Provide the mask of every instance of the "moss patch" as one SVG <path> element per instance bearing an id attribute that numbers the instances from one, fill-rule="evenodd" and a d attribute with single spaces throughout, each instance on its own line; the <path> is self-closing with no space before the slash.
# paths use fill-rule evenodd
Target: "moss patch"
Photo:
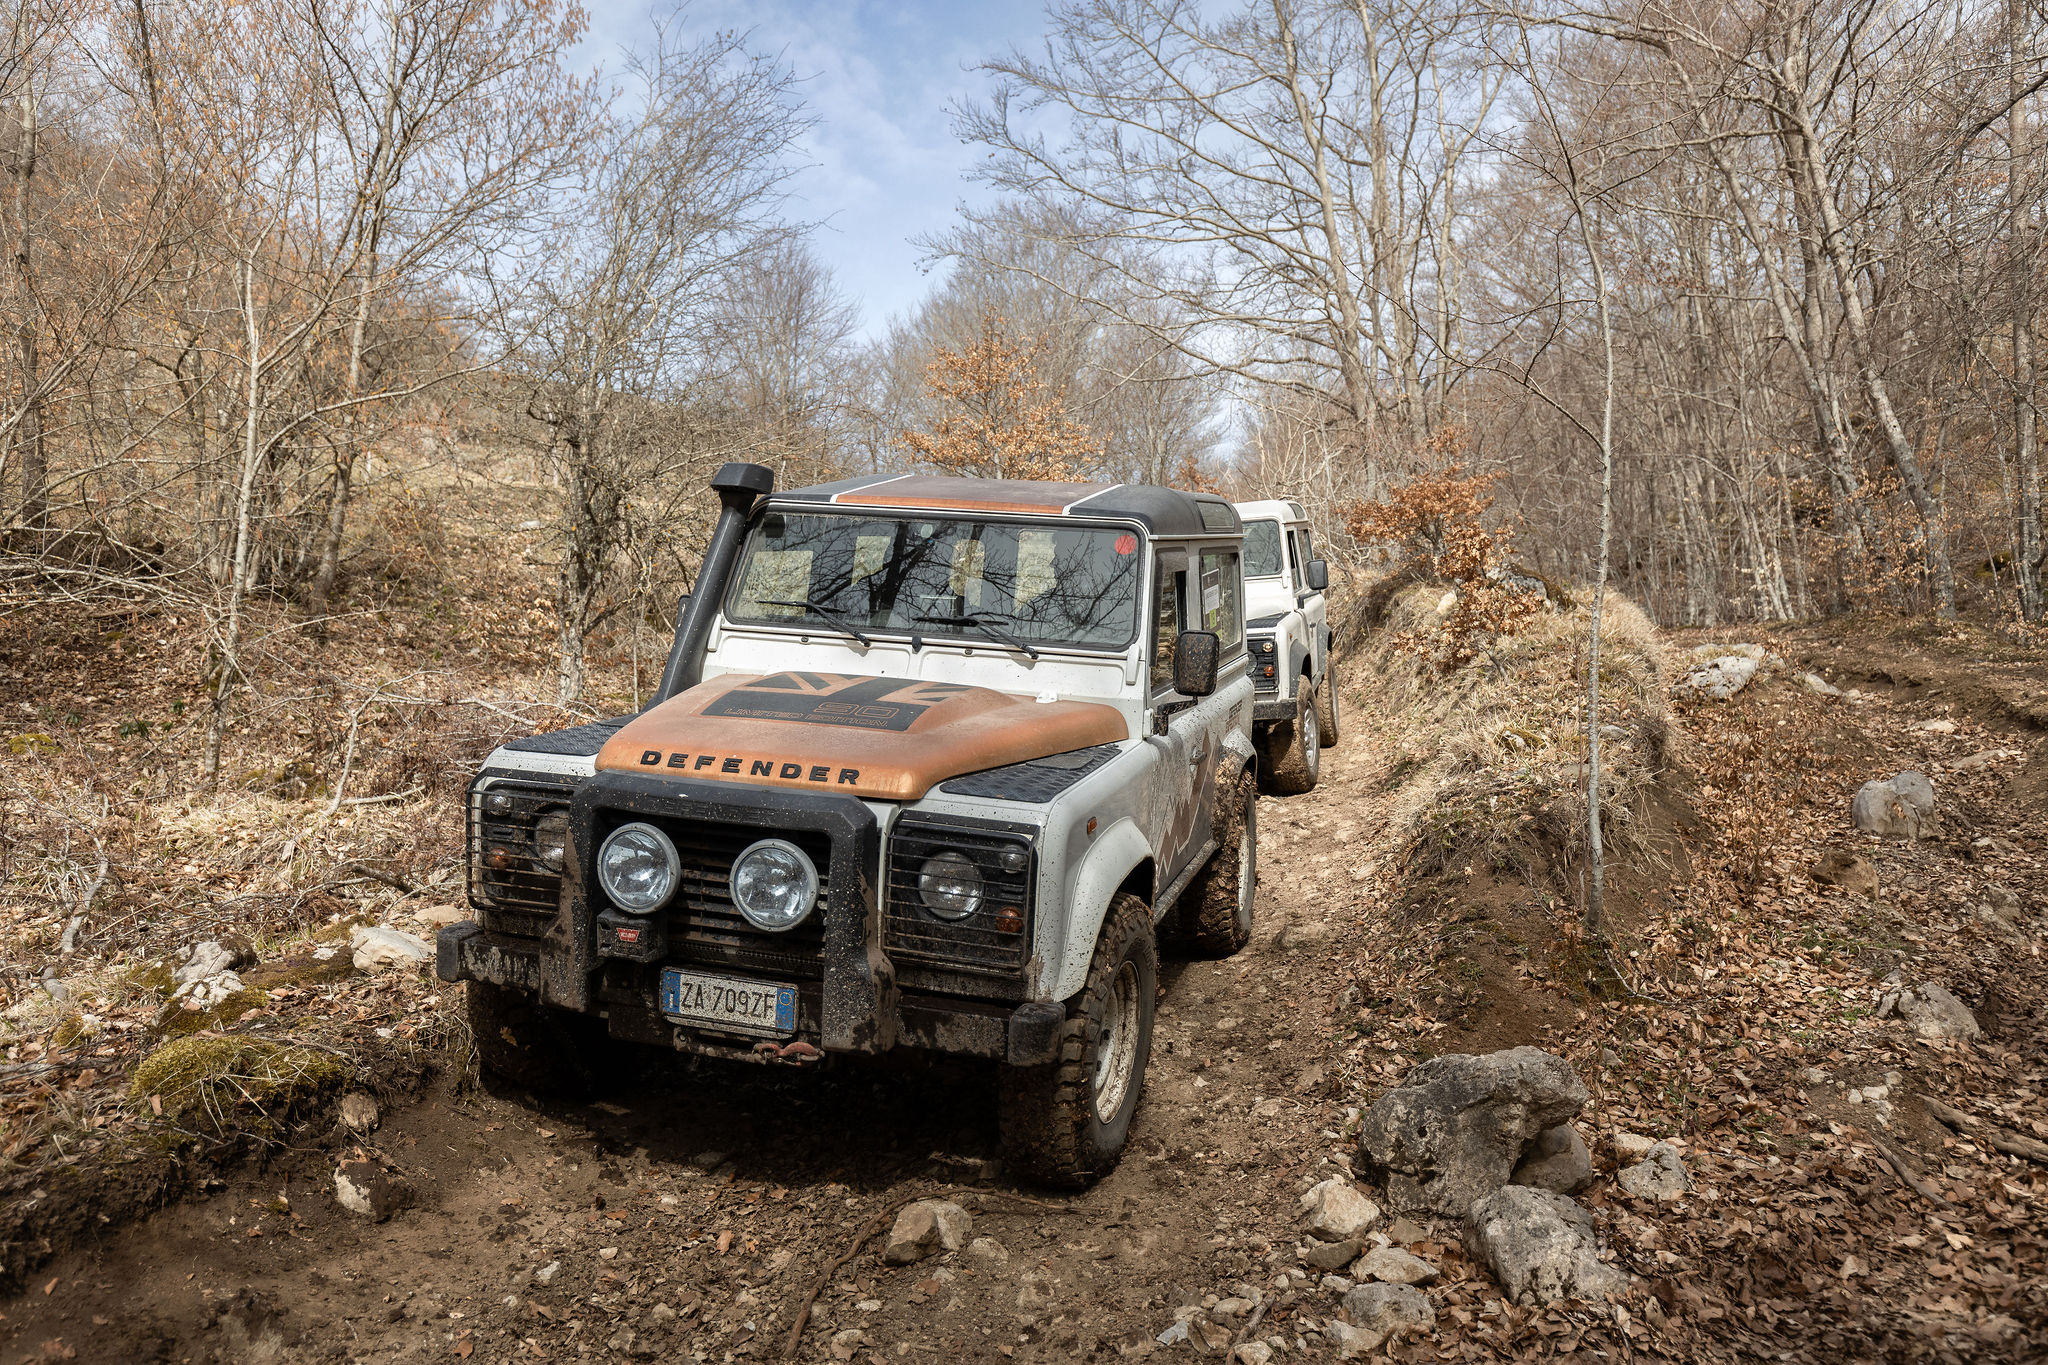
<path id="1" fill-rule="evenodd" d="M 210 1008 L 199 1010 L 186 1010 L 181 1002 L 171 1001 L 158 1017 L 157 1028 L 168 1037 L 183 1037 L 234 1022 L 246 1011 L 263 1007 L 269 998 L 263 989 L 246 988 L 228 996 Z"/>
<path id="2" fill-rule="evenodd" d="M 149 1055 L 132 1073 L 129 1100 L 146 1105 L 155 1096 L 167 1118 L 201 1117 L 216 1128 L 274 1126 L 289 1111 L 348 1081 L 352 1070 L 338 1058 L 311 1049 L 248 1038 L 215 1036 L 175 1038 Z M 230 1119 L 239 1112 L 255 1120 L 231 1126 Z"/>

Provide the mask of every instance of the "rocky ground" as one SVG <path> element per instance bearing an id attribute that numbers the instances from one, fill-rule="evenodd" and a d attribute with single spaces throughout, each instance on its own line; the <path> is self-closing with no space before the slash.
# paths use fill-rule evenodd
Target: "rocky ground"
<path id="1" fill-rule="evenodd" d="M 588 1107 L 466 1088 L 450 1064 L 370 1105 L 329 1094 L 258 1160 L 219 1161 L 179 1148 L 196 1195 L 140 1221 L 54 1235 L 0 1307 L 0 1361 L 774 1360 L 809 1302 L 795 1359 L 1078 1361 L 1127 1357 L 1518 1359 L 1585 1353 L 1611 1359 L 2028 1360 L 2048 1352 L 2048 1168 L 2028 1148 L 2048 1138 L 2043 981 L 2048 674 L 2039 654 L 1988 636 L 1921 628 L 1891 638 L 1803 630 L 1763 640 L 1770 661 L 1729 698 L 1681 698 L 1632 807 L 1604 958 L 1576 934 L 1569 847 L 1546 833 L 1556 797 L 1524 751 L 1548 741 L 1536 719 L 1499 747 L 1526 783 L 1439 791 L 1418 821 L 1401 729 L 1371 710 L 1378 677 L 1365 665 L 1350 679 L 1351 723 L 1314 794 L 1264 801 L 1258 932 L 1235 960 L 1168 965 L 1147 1097 L 1120 1169 L 1080 1197 L 1017 1188 L 998 1170 L 989 1077 L 967 1068 L 782 1072 L 702 1066 L 650 1053 L 634 1081 Z M 1486 1079 L 1457 1113 L 1553 1170 L 1550 1192 L 1486 1182 L 1477 1207 L 1407 1189 L 1386 1135 L 1424 1059 L 1527 1045 L 1552 1055 L 1539 1098 Z M 344 1029 L 436 1036 L 453 1002 L 404 971 L 304 987 Z M 1938 811 L 1916 840 L 1853 831 L 1849 804 L 1860 786 L 1912 768 L 1931 776 Z M 1468 808 L 1527 788 L 1525 840 L 1477 840 Z M 1548 1269 L 1500 1250 L 1529 1227 L 1571 1255 Z M 34 1188 L 9 1187 L 9 1209 L 68 1196 L 48 1165 Z M 901 1210 L 920 1198 L 958 1207 L 926 1222 Z M 1962 1037 L 1944 995 L 1980 1030 Z"/>

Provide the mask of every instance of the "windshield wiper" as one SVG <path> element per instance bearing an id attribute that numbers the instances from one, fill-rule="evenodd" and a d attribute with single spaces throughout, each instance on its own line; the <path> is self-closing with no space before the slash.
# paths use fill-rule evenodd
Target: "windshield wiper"
<path id="1" fill-rule="evenodd" d="M 872 640 L 842 615 L 807 598 L 803 599 L 757 599 L 760 605 L 768 605 L 801 608 L 808 610 L 841 629 L 864 645 L 872 645 Z"/>
<path id="2" fill-rule="evenodd" d="M 1039 652 L 1023 639 L 999 624 L 988 613 L 969 613 L 951 615 L 920 615 L 916 619 L 921 622 L 940 624 L 973 626 L 991 636 L 1020 650 L 1034 660 L 1039 657 Z"/>

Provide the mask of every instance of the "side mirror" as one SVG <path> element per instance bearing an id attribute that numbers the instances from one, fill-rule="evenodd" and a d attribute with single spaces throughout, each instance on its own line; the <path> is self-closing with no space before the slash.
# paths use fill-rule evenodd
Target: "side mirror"
<path id="1" fill-rule="evenodd" d="M 1308 585 L 1312 591 L 1327 591 L 1329 578 L 1326 560 L 1312 559 L 1308 563 L 1307 574 Z"/>
<path id="2" fill-rule="evenodd" d="M 692 597 L 692 593 L 684 593 L 679 596 L 676 612 L 677 628 L 680 632 L 681 625 L 688 610 Z"/>
<path id="3" fill-rule="evenodd" d="M 1204 697 L 1213 693 L 1216 686 L 1221 640 L 1216 633 L 1204 631 L 1183 632 L 1178 638 L 1173 667 L 1175 691 L 1190 697 Z"/>

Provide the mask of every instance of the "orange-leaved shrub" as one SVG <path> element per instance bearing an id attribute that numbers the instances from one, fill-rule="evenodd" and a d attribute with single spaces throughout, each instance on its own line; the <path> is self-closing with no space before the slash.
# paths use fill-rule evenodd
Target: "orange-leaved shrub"
<path id="1" fill-rule="evenodd" d="M 1448 671 L 1476 657 L 1489 638 L 1517 633 L 1545 600 L 1509 563 L 1513 532 L 1507 527 L 1485 525 L 1496 475 L 1469 475 L 1455 462 L 1439 471 L 1418 476 L 1383 500 L 1350 504 L 1344 513 L 1348 531 L 1361 546 L 1370 546 L 1395 581 L 1437 583 L 1451 590 L 1455 598 L 1432 627 L 1399 633 L 1396 645 Z"/>
<path id="2" fill-rule="evenodd" d="M 930 431 L 903 431 L 897 441 L 905 451 L 942 473 L 1012 479 L 1071 480 L 1085 478 L 1102 454 L 1101 440 L 1070 416 L 1064 400 L 1038 374 L 1035 361 L 1046 345 L 1043 339 L 1021 344 L 1010 336 L 1007 320 L 991 311 L 984 314 L 980 337 L 960 351 L 941 348 L 925 370 L 925 390 L 944 407 Z"/>

